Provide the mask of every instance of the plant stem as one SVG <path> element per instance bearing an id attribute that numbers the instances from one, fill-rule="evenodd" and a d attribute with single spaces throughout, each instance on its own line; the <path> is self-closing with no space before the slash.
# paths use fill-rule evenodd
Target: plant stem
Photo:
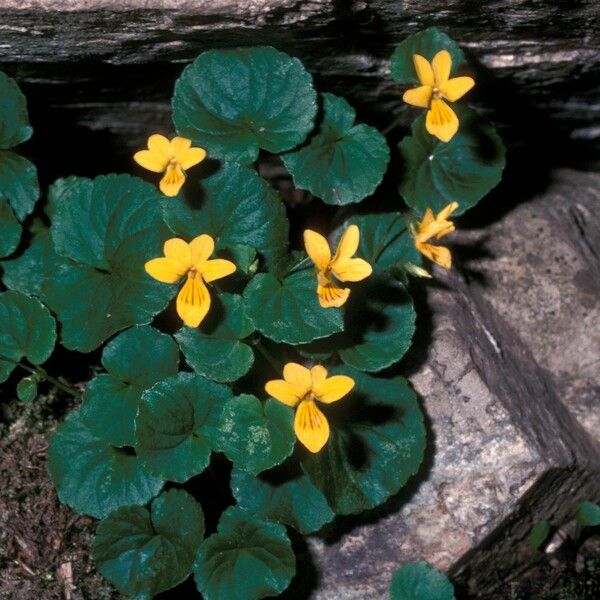
<path id="1" fill-rule="evenodd" d="M 310 257 L 306 256 L 301 260 L 297 263 L 291 267 L 287 274 L 288 275 L 296 271 L 301 270 L 305 267 L 304 266 L 310 262 Z"/>
<path id="2" fill-rule="evenodd" d="M 263 345 L 258 339 L 253 345 L 259 352 L 267 361 L 276 372 L 277 374 L 281 374 L 281 365 Z"/>
<path id="3" fill-rule="evenodd" d="M 383 135 L 386 135 L 396 127 L 402 120 L 403 115 L 398 115 L 382 132 Z"/>
<path id="4" fill-rule="evenodd" d="M 41 367 L 32 367 L 4 356 L 0 354 L 0 360 L 9 362 L 22 369 L 31 373 L 52 384 L 59 389 L 67 393 L 78 399 L 81 395 L 78 391 L 62 382 L 50 375 Z"/>

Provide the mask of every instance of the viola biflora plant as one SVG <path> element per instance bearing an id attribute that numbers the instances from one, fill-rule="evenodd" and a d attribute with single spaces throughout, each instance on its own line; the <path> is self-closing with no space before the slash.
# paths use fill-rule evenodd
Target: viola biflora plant
<path id="1" fill-rule="evenodd" d="M 501 178 L 505 150 L 495 130 L 462 102 L 474 80 L 457 74 L 465 59 L 455 42 L 433 27 L 403 41 L 391 57 L 391 75 L 398 84 L 398 100 L 417 106 L 412 131 L 398 146 L 400 196 L 386 209 L 374 194 L 389 167 L 390 149 L 382 133 L 356 120 L 355 112 L 345 98 L 315 91 L 312 78 L 299 60 L 268 46 L 204 51 L 177 79 L 173 99 L 174 136 L 152 133 L 132 159 L 148 171 L 148 182 L 127 174 L 61 178 L 48 188 L 43 208 L 32 213 L 39 194 L 34 167 L 12 150 L 31 135 L 24 99 L 13 80 L 0 76 L 0 212 L 3 291 L 0 295 L 0 381 L 16 382 L 20 399 L 32 401 L 39 381 L 49 381 L 76 395 L 68 384 L 41 367 L 58 346 L 102 358 L 77 407 L 51 437 L 47 467 L 60 499 L 78 512 L 100 520 L 93 549 L 98 570 L 125 595 L 146 600 L 192 576 L 206 600 L 255 599 L 282 593 L 295 575 L 296 563 L 290 535 L 315 533 L 337 517 L 374 509 L 395 494 L 418 472 L 426 445 L 426 432 L 415 392 L 393 369 L 410 347 L 416 320 L 406 275 L 432 276 L 431 262 L 450 269 L 451 253 L 439 240 L 454 230 L 453 218 L 475 205 Z M 259 174 L 256 167 L 260 152 L 280 156 L 298 190 L 305 190 L 310 212 L 285 205 L 275 188 Z M 335 208 L 320 212 L 321 201 Z"/>

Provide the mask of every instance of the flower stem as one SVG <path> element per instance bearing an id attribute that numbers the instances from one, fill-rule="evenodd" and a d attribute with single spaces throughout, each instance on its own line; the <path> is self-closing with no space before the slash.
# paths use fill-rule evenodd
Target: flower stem
<path id="1" fill-rule="evenodd" d="M 396 127 L 403 119 L 403 115 L 401 114 L 396 117 L 386 128 L 382 130 L 382 135 L 386 135 Z"/>
<path id="2" fill-rule="evenodd" d="M 295 272 L 299 270 L 303 270 L 305 267 L 310 261 L 310 257 L 306 256 L 301 260 L 291 267 L 287 274 L 288 275 Z"/>
<path id="3" fill-rule="evenodd" d="M 277 374 L 281 374 L 281 365 L 273 356 L 264 346 L 261 342 L 257 339 L 253 344 L 260 354 L 266 359 Z"/>
<path id="4" fill-rule="evenodd" d="M 50 375 L 42 368 L 37 366 L 35 368 L 4 356 L 0 354 L 0 360 L 12 363 L 16 366 L 47 381 L 59 389 L 76 398 L 81 398 L 81 393 Z"/>

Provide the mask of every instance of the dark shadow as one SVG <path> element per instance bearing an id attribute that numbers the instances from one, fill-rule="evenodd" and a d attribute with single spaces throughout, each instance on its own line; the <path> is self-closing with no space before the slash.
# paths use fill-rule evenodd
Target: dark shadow
<path id="1" fill-rule="evenodd" d="M 283 593 L 277 596 L 280 600 L 307 600 L 312 596 L 313 592 L 317 589 L 321 579 L 321 575 L 317 570 L 313 560 L 305 537 L 293 529 L 288 527 L 287 532 L 291 540 L 293 550 L 296 556 L 296 573 L 289 586 Z"/>

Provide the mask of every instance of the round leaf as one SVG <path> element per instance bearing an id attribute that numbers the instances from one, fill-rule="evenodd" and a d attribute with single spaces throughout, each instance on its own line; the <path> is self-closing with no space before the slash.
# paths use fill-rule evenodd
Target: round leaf
<path id="1" fill-rule="evenodd" d="M 244 394 L 230 400 L 225 406 L 219 420 L 219 448 L 237 467 L 255 475 L 280 463 L 292 453 L 296 440 L 293 428 L 294 411 L 275 400 L 268 399 L 264 404 L 255 396 Z"/>
<path id="2" fill-rule="evenodd" d="M 98 570 L 125 595 L 135 598 L 152 598 L 155 594 L 173 587 L 187 578 L 191 571 L 195 556 L 204 535 L 204 516 L 199 504 L 183 490 L 171 489 L 153 500 L 150 509 L 138 506 L 123 507 L 111 513 L 99 524 L 94 542 L 94 557 Z"/>
<path id="3" fill-rule="evenodd" d="M 38 387 L 38 379 L 36 375 L 31 375 L 20 380 L 16 387 L 16 391 L 18 399 L 22 402 L 26 403 L 30 403 L 37 397 Z"/>
<path id="4" fill-rule="evenodd" d="M 208 466 L 211 450 L 215 447 L 216 427 L 223 407 L 232 395 L 228 387 L 207 380 L 196 374 L 180 373 L 154 385 L 151 389 L 144 392 L 135 423 L 136 433 L 136 450 L 143 464 L 148 471 L 172 481 L 182 482 L 200 473 Z"/>
<path id="5" fill-rule="evenodd" d="M 17 218 L 21 221 L 32 212 L 40 193 L 36 167 L 28 160 L 10 151 L 0 149 L 0 194 L 6 196 Z"/>
<path id="6" fill-rule="evenodd" d="M 444 33 L 435 27 L 430 27 L 425 30 L 410 36 L 397 46 L 391 58 L 391 75 L 394 80 L 402 84 L 420 84 L 415 70 L 413 60 L 413 54 L 419 54 L 431 62 L 434 56 L 441 50 L 446 50 L 450 53 L 452 60 L 452 75 L 455 74 L 456 68 L 464 62 L 464 54 L 457 44 Z"/>
<path id="7" fill-rule="evenodd" d="M 98 518 L 102 518 L 112 511 L 123 506 L 146 503 L 159 492 L 163 484 L 163 479 L 149 474 L 142 467 L 139 460 L 131 449 L 116 448 L 94 435 L 81 416 L 80 411 L 72 411 L 51 437 L 48 458 L 48 471 L 61 501 L 67 504 L 78 512 Z"/>
<path id="8" fill-rule="evenodd" d="M 382 180 L 390 157 L 389 149 L 383 135 L 374 128 L 363 124 L 354 125 L 355 111 L 343 98 L 330 94 L 323 94 L 324 117 L 318 134 L 312 138 L 309 144 L 296 151 L 282 156 L 284 163 L 292 175 L 296 187 L 307 190 L 329 204 L 342 205 L 358 202 L 373 193 Z"/>
<path id="9" fill-rule="evenodd" d="M 281 466 L 264 473 L 257 477 L 243 471 L 234 469 L 231 479 L 231 488 L 239 506 L 259 518 L 283 523 L 292 527 L 305 534 L 317 531 L 334 518 L 334 514 L 329 507 L 322 493 L 311 483 L 309 478 L 301 471 L 296 462 L 288 461 Z"/>
<path id="10" fill-rule="evenodd" d="M 422 562 L 415 562 L 406 564 L 394 573 L 392 580 L 390 591 L 391 595 L 391 600 L 454 600 L 454 589 L 450 581 L 441 573 L 426 563 Z"/>
<path id="11" fill-rule="evenodd" d="M 18 246 L 21 236 L 21 226 L 14 214 L 7 200 L 0 195 L 0 258 L 10 255 Z"/>
<path id="12" fill-rule="evenodd" d="M 277 342 L 292 344 L 300 344 L 328 336 L 343 329 L 343 319 L 341 310 L 337 308 L 322 308 L 319 304 L 316 292 L 317 282 L 315 271 L 311 268 L 293 272 L 280 279 L 269 273 L 258 274 L 250 282 L 243 293 L 248 312 L 256 328 L 267 337 Z"/>
<path id="13" fill-rule="evenodd" d="M 221 382 L 235 381 L 247 373 L 254 362 L 254 355 L 250 346 L 242 341 L 254 331 L 253 323 L 248 318 L 242 297 L 230 294 L 220 294 L 212 306 L 208 319 L 198 328 L 183 327 L 174 335 L 187 361 L 195 371 L 210 379 Z"/>
<path id="14" fill-rule="evenodd" d="M 56 325 L 54 319 L 46 307 L 36 299 L 14 291 L 0 292 L 0 382 L 5 381 L 15 367 L 15 362 L 19 361 L 24 357 L 34 364 L 41 364 L 47 360 L 53 352 L 56 340 Z M 3 357 L 11 360 L 2 360 Z"/>
<path id="15" fill-rule="evenodd" d="M 185 186 L 179 200 L 169 199 L 163 202 L 164 219 L 173 232 L 189 240 L 203 233 L 211 235 L 216 241 L 217 249 L 228 249 L 234 251 L 241 244 L 249 245 L 263 255 L 268 266 L 274 265 L 287 253 L 289 225 L 285 213 L 285 208 L 276 191 L 251 169 L 234 163 L 221 165 L 218 171 L 201 182 L 201 189 L 196 191 L 192 185 Z"/>
<path id="16" fill-rule="evenodd" d="M 600 525 L 600 505 L 589 501 L 579 503 L 576 513 L 576 519 L 579 524 L 584 527 L 595 527 Z"/>
<path id="17" fill-rule="evenodd" d="M 266 596 L 277 595 L 286 589 L 295 573 L 295 558 L 290 541 L 283 526 L 278 524 L 265 522 L 254 517 L 237 507 L 231 507 L 222 514 L 217 532 L 204 541 L 200 547 L 194 567 L 196 584 L 206 600 L 216 600 L 240 598 L 247 600 L 257 600 Z"/>
<path id="18" fill-rule="evenodd" d="M 440 141 L 425 130 L 424 116 L 419 117 L 412 126 L 412 136 L 406 137 L 399 143 L 399 149 L 405 164 L 403 176 L 399 188 L 402 195 L 407 203 L 422 215 L 428 207 L 437 213 L 451 202 L 456 201 L 460 204 L 455 214 L 461 214 L 474 205 L 499 183 L 505 163 L 505 148 L 494 128 L 470 109 L 455 107 L 460 123 L 459 130 L 449 142 L 445 143 Z"/>
<path id="19" fill-rule="evenodd" d="M 195 144 L 208 149 L 209 155 L 225 160 L 249 163 L 256 159 L 260 148 L 276 153 L 291 149 L 303 141 L 313 128 L 316 111 L 316 94 L 312 86 L 312 79 L 300 61 L 270 47 L 255 47 L 205 51 L 184 70 L 176 84 L 173 102 L 173 118 L 179 134 L 192 139 Z"/>
<path id="20" fill-rule="evenodd" d="M 321 407 L 330 421 L 331 433 L 327 444 L 319 453 L 305 456 L 302 461 L 302 467 L 313 483 L 325 496 L 330 506 L 336 514 L 350 514 L 373 508 L 381 504 L 398 491 L 418 469 L 424 454 L 426 440 L 422 414 L 416 399 L 416 395 L 403 378 L 397 377 L 389 379 L 377 378 L 363 374 L 346 366 L 335 371 L 351 376 L 355 380 L 356 386 L 349 396 L 334 404 Z"/>
<path id="21" fill-rule="evenodd" d="M 28 140 L 31 136 L 33 131 L 29 123 L 26 100 L 15 80 L 9 77 L 0 70 L 0 149 L 6 149 L 11 148 Z"/>
<path id="22" fill-rule="evenodd" d="M 102 361 L 109 374 L 102 374 L 91 380 L 85 391 L 81 411 L 82 416 L 94 434 L 115 446 L 133 446 L 135 442 L 135 419 L 143 391 L 162 379 L 178 373 L 179 351 L 173 339 L 149 326 L 142 326 L 129 329 L 116 336 L 103 350 Z"/>
<path id="23" fill-rule="evenodd" d="M 175 291 L 174 287 L 155 281 L 144 272 L 144 263 L 148 260 L 162 255 L 162 245 L 171 235 L 162 222 L 159 205 L 161 197 L 154 187 L 136 178 L 125 175 L 109 175 L 90 180 L 80 178 L 65 189 L 56 205 L 51 231 L 56 252 L 64 257 L 53 276 L 43 283 L 43 296 L 62 323 L 62 342 L 68 348 L 86 352 L 94 349 L 115 333 L 129 326 L 146 324 L 165 307 Z"/>

